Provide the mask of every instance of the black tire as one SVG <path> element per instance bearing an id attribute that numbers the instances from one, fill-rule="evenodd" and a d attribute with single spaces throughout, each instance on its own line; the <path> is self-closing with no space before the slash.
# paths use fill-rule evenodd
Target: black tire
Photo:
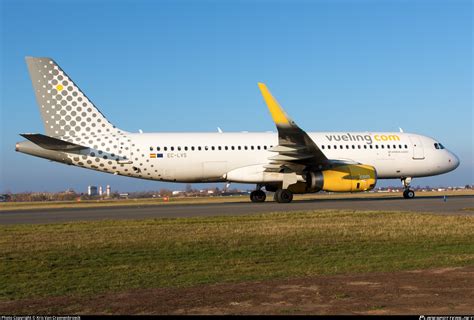
<path id="1" fill-rule="evenodd" d="M 409 189 L 405 190 L 404 189 L 403 195 L 405 199 L 413 199 L 415 196 L 415 192 L 413 190 Z"/>
<path id="2" fill-rule="evenodd" d="M 266 193 L 261 190 L 258 190 L 251 192 L 250 197 L 251 201 L 255 203 L 259 203 L 264 202 L 266 198 Z"/>
<path id="3" fill-rule="evenodd" d="M 293 199 L 293 193 L 286 189 L 278 189 L 275 193 L 274 198 L 276 202 L 281 203 L 290 203 Z"/>

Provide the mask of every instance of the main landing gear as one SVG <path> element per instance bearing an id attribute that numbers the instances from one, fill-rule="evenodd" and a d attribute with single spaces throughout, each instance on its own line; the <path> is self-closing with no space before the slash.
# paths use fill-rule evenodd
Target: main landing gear
<path id="1" fill-rule="evenodd" d="M 279 203 L 288 203 L 292 201 L 293 199 L 293 193 L 287 189 L 279 189 L 275 192 L 274 196 L 274 200 Z"/>
<path id="2" fill-rule="evenodd" d="M 260 189 L 253 191 L 250 194 L 250 198 L 252 202 L 256 203 L 260 203 L 265 201 L 266 200 L 266 196 L 265 192 Z"/>
<path id="3" fill-rule="evenodd" d="M 277 189 L 274 194 L 274 200 L 279 203 L 288 203 L 292 201 L 293 199 L 293 193 L 287 189 Z M 265 201 L 266 199 L 266 193 L 260 189 L 263 187 L 259 185 L 257 185 L 257 190 L 252 191 L 250 194 L 250 200 L 255 203 L 260 203 Z M 269 190 L 272 191 L 274 190 Z"/>
<path id="4" fill-rule="evenodd" d="M 403 192 L 403 197 L 406 199 L 413 199 L 415 196 L 415 192 L 409 188 L 411 181 L 411 177 L 404 177 L 406 178 L 402 178 L 401 180 L 403 184 L 405 189 Z"/>

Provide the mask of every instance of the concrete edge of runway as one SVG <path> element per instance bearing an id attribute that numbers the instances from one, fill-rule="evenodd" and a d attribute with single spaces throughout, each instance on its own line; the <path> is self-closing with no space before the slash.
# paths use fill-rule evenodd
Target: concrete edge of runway
<path id="1" fill-rule="evenodd" d="M 274 212 L 290 212 L 316 210 L 342 210 L 365 211 L 397 211 L 421 213 L 430 213 L 444 215 L 455 215 L 474 216 L 474 196 L 452 196 L 446 199 L 442 197 L 420 197 L 413 199 L 403 199 L 391 197 L 385 198 L 361 198 L 323 199 L 312 199 L 296 201 L 288 204 L 282 204 L 274 202 L 254 203 L 244 201 L 240 202 L 192 204 L 118 206 L 76 208 L 47 208 L 30 210 L 0 211 L 0 225 L 24 224 L 63 223 L 77 221 L 86 221 L 130 219 L 176 218 L 191 217 L 232 216 L 259 214 Z"/>
<path id="2" fill-rule="evenodd" d="M 444 200 L 444 195 L 431 195 L 429 196 L 418 196 L 413 199 L 406 199 L 391 196 L 389 197 L 344 197 L 330 198 L 330 197 L 311 199 L 297 199 L 288 204 L 278 204 L 269 197 L 267 199 L 264 203 L 252 203 L 246 198 L 242 198 L 242 201 L 216 202 L 202 202 L 190 203 L 172 202 L 168 203 L 160 202 L 153 203 L 125 204 L 116 204 L 106 205 L 99 203 L 96 205 L 81 206 L 79 203 L 76 207 L 72 202 L 70 206 L 62 207 L 43 207 L 39 206 L 38 208 L 16 208 L 12 210 L 8 210 L 8 208 L 0 208 L 0 215 L 4 213 L 25 212 L 61 211 L 65 210 L 70 211 L 95 210 L 106 209 L 124 209 L 147 208 L 155 208 L 181 206 L 186 207 L 212 206 L 235 205 L 244 205 L 242 204 L 262 206 L 270 204 L 274 204 L 288 206 L 304 203 L 308 203 L 323 204 L 327 202 L 361 202 L 384 201 L 395 201 L 400 200 L 407 201 L 411 201 L 423 199 L 437 199 Z M 446 202 L 453 198 L 473 198 L 472 206 L 474 209 L 474 195 L 450 195 L 446 197 Z"/>

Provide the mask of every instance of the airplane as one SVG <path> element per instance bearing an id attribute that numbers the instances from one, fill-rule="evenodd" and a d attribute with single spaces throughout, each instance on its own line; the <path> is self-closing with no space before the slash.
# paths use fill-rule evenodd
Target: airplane
<path id="1" fill-rule="evenodd" d="M 249 194 L 251 202 L 264 202 L 267 194 L 262 189 L 274 193 L 274 200 L 280 203 L 292 202 L 293 194 L 321 192 L 364 192 L 374 188 L 378 179 L 400 179 L 404 188 L 403 196 L 407 199 L 415 198 L 415 192 L 409 187 L 413 178 L 437 175 L 449 172 L 457 168 L 460 162 L 459 158 L 436 140 L 422 135 L 400 132 L 305 132 L 288 115 L 263 83 L 257 83 L 276 127 L 278 132 L 251 133 L 247 132 L 229 133 L 220 131 L 213 133 L 142 133 L 127 132 L 113 125 L 107 119 L 52 58 L 38 57 L 25 57 L 45 129 L 45 134 L 35 133 L 20 134 L 28 140 L 16 143 L 16 151 L 66 164 L 113 174 L 151 180 L 189 183 L 218 182 L 255 184 L 257 188 Z"/>

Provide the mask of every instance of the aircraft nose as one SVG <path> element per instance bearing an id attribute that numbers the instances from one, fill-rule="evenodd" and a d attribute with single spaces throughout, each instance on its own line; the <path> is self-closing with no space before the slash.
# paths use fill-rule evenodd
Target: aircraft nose
<path id="1" fill-rule="evenodd" d="M 460 160 L 457 156 L 453 154 L 454 160 L 454 165 L 455 167 L 453 168 L 457 168 L 460 164 Z"/>
<path id="2" fill-rule="evenodd" d="M 450 152 L 449 157 L 449 161 L 451 165 L 452 169 L 453 170 L 457 168 L 460 164 L 460 160 L 459 159 L 454 153 Z"/>

